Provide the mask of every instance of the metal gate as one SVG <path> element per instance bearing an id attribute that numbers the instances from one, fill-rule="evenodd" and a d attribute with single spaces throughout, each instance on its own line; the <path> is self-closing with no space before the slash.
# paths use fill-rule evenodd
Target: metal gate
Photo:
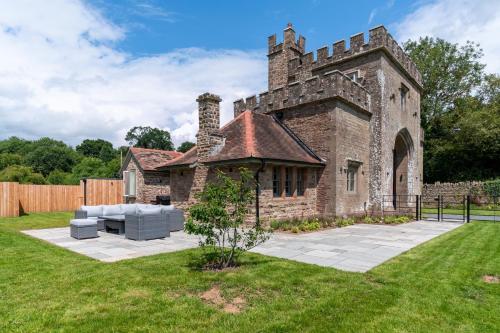
<path id="1" fill-rule="evenodd" d="M 383 195 L 382 210 L 383 215 L 409 215 L 413 216 L 418 220 L 423 220 L 445 222 L 459 222 L 482 221 L 500 222 L 500 197 L 496 196 L 446 195 L 439 195 L 433 198 L 424 198 L 420 195 Z"/>

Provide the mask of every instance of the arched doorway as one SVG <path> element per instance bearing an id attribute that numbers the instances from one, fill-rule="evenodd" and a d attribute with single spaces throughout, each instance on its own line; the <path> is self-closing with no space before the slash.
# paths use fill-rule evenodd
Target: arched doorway
<path id="1" fill-rule="evenodd" d="M 393 193 L 393 206 L 396 208 L 398 202 L 402 202 L 407 201 L 408 197 L 407 197 L 410 193 L 409 188 L 410 172 L 411 174 L 410 165 L 413 149 L 413 142 L 407 129 L 405 128 L 400 131 L 396 136 L 393 151 L 393 175 L 392 179 Z"/>

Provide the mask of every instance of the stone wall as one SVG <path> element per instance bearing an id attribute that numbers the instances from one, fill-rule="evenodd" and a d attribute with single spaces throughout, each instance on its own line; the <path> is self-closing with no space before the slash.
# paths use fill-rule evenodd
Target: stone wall
<path id="1" fill-rule="evenodd" d="M 156 195 L 170 195 L 170 177 L 168 172 L 147 172 L 143 173 L 138 166 L 133 158 L 131 158 L 125 170 L 129 171 L 134 170 L 136 171 L 136 196 L 129 201 L 141 203 L 149 203 L 154 200 L 156 200 Z"/>
<path id="2" fill-rule="evenodd" d="M 292 197 L 273 197 L 272 178 L 272 169 L 273 165 L 268 165 L 260 175 L 261 192 L 259 197 L 260 203 L 260 215 L 262 223 L 266 224 L 275 219 L 299 218 L 316 215 L 316 194 L 317 168 L 306 168 L 305 191 L 304 196 L 297 196 L 296 189 Z M 220 170 L 235 179 L 239 177 L 239 165 L 223 167 L 208 167 L 203 165 L 192 169 L 174 170 L 171 173 L 172 185 L 172 202 L 175 206 L 187 211 L 196 201 L 195 194 L 199 192 L 207 182 L 212 182 L 216 181 L 217 171 Z M 255 222 L 255 206 L 252 204 L 247 220 L 249 222 Z M 246 166 L 253 174 L 260 167 L 255 164 Z"/>
<path id="3" fill-rule="evenodd" d="M 422 199 L 424 201 L 432 201 L 439 195 L 445 196 L 445 200 L 449 200 L 455 197 L 460 198 L 466 195 L 473 194 L 471 195 L 481 196 L 486 195 L 483 189 L 483 182 L 477 181 L 473 181 L 469 182 L 445 183 L 438 182 L 431 184 L 423 184 Z"/>

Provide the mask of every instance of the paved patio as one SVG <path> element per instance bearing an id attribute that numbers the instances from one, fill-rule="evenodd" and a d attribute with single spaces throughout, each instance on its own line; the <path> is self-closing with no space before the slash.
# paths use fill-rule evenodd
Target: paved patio
<path id="1" fill-rule="evenodd" d="M 332 267 L 346 271 L 365 272 L 378 265 L 422 243 L 458 227 L 461 223 L 441 222 L 413 222 L 408 224 L 398 225 L 369 225 L 361 224 L 337 229 L 333 229 L 297 235 L 293 234 L 275 233 L 268 242 L 252 250 L 252 252 L 323 266 Z M 198 246 L 198 238 L 181 232 L 172 232 L 170 238 L 146 241 L 141 242 L 125 239 L 123 235 L 117 235 L 100 232 L 98 238 L 83 240 L 77 240 L 69 237 L 69 228 L 46 229 L 22 231 L 26 234 L 41 239 L 70 250 L 106 262 L 111 262 L 162 253 L 178 251 Z"/>
<path id="2" fill-rule="evenodd" d="M 103 232 L 98 232 L 99 237 L 90 239 L 81 240 L 77 240 L 71 237 L 69 226 L 62 228 L 57 228 L 22 231 L 26 234 L 46 241 L 53 244 L 104 262 L 113 262 L 145 256 L 178 251 L 196 247 L 198 246 L 198 237 L 188 235 L 181 231 L 171 233 L 171 237 L 160 239 L 145 241 L 137 241 L 126 239 L 123 235 L 119 235 Z"/>
<path id="3" fill-rule="evenodd" d="M 254 252 L 307 263 L 336 268 L 342 270 L 356 272 L 365 272 L 402 253 L 420 244 L 456 228 L 462 225 L 461 223 L 445 222 L 433 222 L 421 221 L 398 225 L 377 225 L 359 224 L 347 227 L 297 235 L 291 234 L 274 234 L 270 241 L 254 249 Z"/>

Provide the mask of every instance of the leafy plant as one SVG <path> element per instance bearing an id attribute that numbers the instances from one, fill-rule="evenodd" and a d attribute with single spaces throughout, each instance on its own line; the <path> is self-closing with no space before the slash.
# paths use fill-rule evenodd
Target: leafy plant
<path id="1" fill-rule="evenodd" d="M 208 250 L 205 256 L 205 260 L 208 267 L 218 269 L 222 269 L 235 265 L 239 256 L 244 252 L 264 242 L 269 238 L 269 234 L 255 222 L 244 227 L 245 220 L 249 212 L 249 208 L 253 200 L 254 181 L 251 173 L 248 169 L 240 168 L 240 179 L 233 179 L 218 170 L 216 182 L 207 183 L 203 191 L 197 194 L 198 203 L 194 204 L 189 210 L 189 216 L 185 229 L 187 233 L 201 236 L 200 246 Z"/>
<path id="2" fill-rule="evenodd" d="M 355 221 L 353 218 L 349 218 L 345 217 L 347 218 L 342 218 L 338 219 L 336 223 L 338 227 L 343 227 L 347 226 L 352 225 L 356 222 Z"/>

